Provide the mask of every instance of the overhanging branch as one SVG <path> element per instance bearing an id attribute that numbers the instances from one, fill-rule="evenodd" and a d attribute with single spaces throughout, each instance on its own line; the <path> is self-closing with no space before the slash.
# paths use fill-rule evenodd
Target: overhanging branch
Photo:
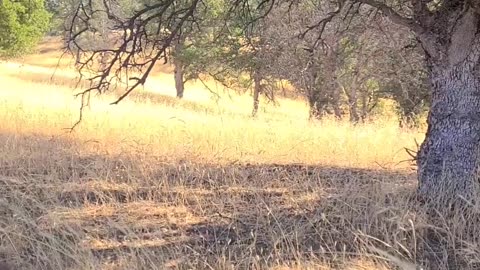
<path id="1" fill-rule="evenodd" d="M 424 31 L 423 27 L 417 23 L 412 19 L 401 15 L 397 12 L 391 7 L 384 3 L 380 2 L 376 0 L 353 0 L 356 2 L 365 4 L 378 9 L 394 23 L 401 25 L 410 29 L 416 33 L 423 33 Z"/>

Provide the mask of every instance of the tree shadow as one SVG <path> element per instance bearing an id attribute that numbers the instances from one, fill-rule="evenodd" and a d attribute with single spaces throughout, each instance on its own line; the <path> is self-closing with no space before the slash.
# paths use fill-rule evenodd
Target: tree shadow
<path id="1" fill-rule="evenodd" d="M 360 258 L 385 263 L 383 256 L 370 249 L 375 247 L 406 261 L 420 261 L 423 214 L 415 202 L 416 176 L 411 172 L 297 164 L 221 165 L 188 163 L 159 163 L 146 172 L 141 160 L 132 157 L 76 154 L 73 144 L 67 140 L 35 137 L 18 137 L 14 138 L 29 143 L 30 152 L 0 160 L 0 197 L 6 201 L 0 219 L 5 237 L 0 237 L 0 247 L 16 246 L 3 256 L 12 256 L 14 264 L 27 269 L 40 265 L 45 269 L 79 265 L 79 257 L 85 263 L 116 262 L 129 257 L 134 263 L 142 262 L 137 269 L 158 269 L 174 260 L 177 267 L 201 269 L 210 267 L 221 268 L 221 262 L 227 261 L 236 268 L 266 268 L 280 262 L 320 262 L 342 269 L 346 262 Z M 6 141 L 9 134 L 1 134 L 0 142 Z"/>

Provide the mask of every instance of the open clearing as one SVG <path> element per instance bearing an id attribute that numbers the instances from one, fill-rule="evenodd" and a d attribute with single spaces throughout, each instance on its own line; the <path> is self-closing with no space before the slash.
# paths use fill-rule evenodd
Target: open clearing
<path id="1" fill-rule="evenodd" d="M 0 152 L 0 262 L 4 261 L 18 269 L 393 269 L 394 264 L 372 246 L 406 262 L 423 260 L 415 256 L 422 250 L 422 229 L 430 226 L 425 222 L 420 208 L 410 202 L 416 187 L 415 176 L 403 147 L 415 149 L 415 140 L 422 141 L 422 131 L 400 129 L 395 120 L 384 120 L 356 126 L 331 120 L 313 123 L 307 121 L 307 107 L 302 101 L 281 99 L 276 104 L 263 104 L 258 119 L 250 119 L 251 96 L 222 92 L 218 101 L 199 83 L 187 84 L 185 100 L 177 101 L 168 67 L 160 67 L 145 88 L 117 106 L 107 105 L 115 96 L 104 96 L 94 99 L 81 124 L 70 134 L 67 129 L 77 120 L 79 103 L 73 97 L 76 76 L 66 59 L 55 72 L 59 54 L 55 41 L 48 40 L 40 46 L 39 53 L 14 62 L 0 62 Z M 470 265 L 478 259 L 473 245 L 457 252 Z"/>

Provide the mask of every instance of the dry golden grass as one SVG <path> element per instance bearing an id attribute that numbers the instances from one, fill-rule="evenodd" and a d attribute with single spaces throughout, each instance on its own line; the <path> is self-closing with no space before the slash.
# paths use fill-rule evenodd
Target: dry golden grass
<path id="1" fill-rule="evenodd" d="M 421 140 L 421 131 L 399 129 L 395 121 L 383 120 L 356 126 L 331 120 L 309 124 L 305 104 L 295 100 L 279 100 L 279 106 L 265 104 L 258 119 L 249 118 L 251 103 L 248 95 L 223 95 L 219 101 L 212 101 L 210 93 L 198 84 L 189 84 L 184 101 L 175 100 L 170 75 L 158 71 L 144 90 L 116 107 L 108 105 L 114 96 L 103 96 L 94 100 L 81 124 L 71 134 L 65 130 L 77 120 L 79 103 L 72 98 L 75 74 L 65 61 L 51 81 L 57 50 L 51 41 L 42 45 L 40 54 L 26 57 L 24 64 L 0 63 L 1 90 L 0 97 L 0 262 L 5 261 L 15 269 L 322 269 L 393 269 L 409 262 L 422 262 L 422 241 L 425 229 L 434 226 L 427 222 L 422 208 L 411 201 L 415 188 L 415 176 L 408 163 L 403 147 L 415 148 L 414 139 Z M 466 269 L 478 269 L 478 242 L 470 241 L 473 236 L 461 235 L 446 222 L 434 225 L 444 229 L 454 242 L 462 238 L 464 248 L 456 251 Z M 401 269 L 415 269 L 408 265 Z"/>

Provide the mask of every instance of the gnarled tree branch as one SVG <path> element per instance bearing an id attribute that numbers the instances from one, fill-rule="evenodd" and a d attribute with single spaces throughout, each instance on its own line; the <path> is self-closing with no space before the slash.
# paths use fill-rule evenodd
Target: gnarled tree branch
<path id="1" fill-rule="evenodd" d="M 397 12 L 391 7 L 386 4 L 383 3 L 376 0 L 355 0 L 355 2 L 366 4 L 379 10 L 393 22 L 400 25 L 404 26 L 410 29 L 416 33 L 424 32 L 425 31 L 421 25 L 416 22 L 411 18 L 406 17 L 401 15 Z"/>

